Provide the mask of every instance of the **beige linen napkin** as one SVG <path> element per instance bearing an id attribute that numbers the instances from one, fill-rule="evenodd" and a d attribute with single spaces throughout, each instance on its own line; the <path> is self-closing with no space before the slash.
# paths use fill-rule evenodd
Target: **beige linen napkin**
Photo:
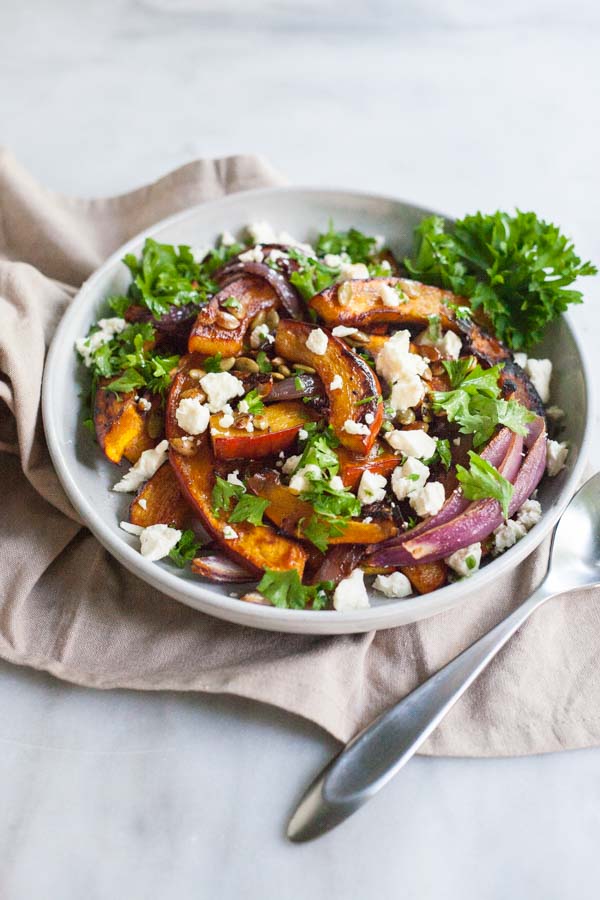
<path id="1" fill-rule="evenodd" d="M 117 564 L 78 521 L 56 480 L 45 445 L 40 418 L 40 390 L 45 349 L 60 316 L 81 283 L 105 257 L 133 235 L 158 220 L 185 207 L 241 189 L 281 184 L 284 180 L 263 161 L 247 156 L 191 163 L 147 187 L 113 199 L 87 201 L 61 197 L 40 187 L 8 153 L 0 154 L 0 655 L 9 661 L 48 671 L 66 680 L 98 688 L 168 689 L 231 693 L 266 702 L 314 721 L 343 741 L 496 623 L 540 579 L 547 549 L 543 549 L 481 597 L 452 612 L 402 628 L 363 635 L 325 638 L 281 635 L 230 625 L 192 610 L 154 591 Z M 588 591 L 553 602 L 533 617 L 450 714 L 425 747 L 427 754 L 510 755 L 600 744 L 600 606 Z"/>

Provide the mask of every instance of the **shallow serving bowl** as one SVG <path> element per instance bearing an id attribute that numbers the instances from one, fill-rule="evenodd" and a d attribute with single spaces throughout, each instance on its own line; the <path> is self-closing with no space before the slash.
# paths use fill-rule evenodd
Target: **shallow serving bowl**
<path id="1" fill-rule="evenodd" d="M 390 198 L 343 191 L 284 188 L 244 192 L 195 207 L 161 222 L 123 246 L 84 284 L 59 325 L 46 361 L 43 391 L 43 413 L 47 440 L 55 468 L 69 499 L 98 540 L 130 571 L 171 597 L 214 616 L 240 624 L 284 632 L 331 634 L 382 629 L 409 623 L 449 609 L 479 594 L 529 554 L 547 535 L 577 486 L 582 474 L 590 428 L 590 382 L 579 343 L 565 318 L 553 324 L 535 355 L 550 356 L 554 365 L 552 401 L 567 411 L 564 436 L 571 446 L 567 467 L 554 479 L 545 479 L 538 490 L 544 516 L 522 541 L 466 581 L 457 582 L 429 594 L 394 601 L 372 595 L 372 608 L 347 613 L 296 611 L 251 604 L 229 595 L 240 586 L 212 585 L 166 562 L 150 563 L 138 553 L 138 541 L 119 528 L 119 521 L 126 518 L 131 495 L 112 493 L 110 489 L 120 476 L 117 468 L 106 460 L 81 425 L 80 370 L 72 345 L 105 310 L 105 297 L 125 290 L 129 274 L 121 260 L 125 252 L 139 253 L 147 235 L 167 243 L 184 243 L 198 247 L 213 243 L 222 230 L 239 231 L 249 222 L 265 220 L 303 240 L 311 240 L 317 231 L 326 228 L 330 216 L 338 228 L 356 227 L 370 234 L 383 234 L 400 259 L 411 249 L 413 229 L 429 211 Z"/>

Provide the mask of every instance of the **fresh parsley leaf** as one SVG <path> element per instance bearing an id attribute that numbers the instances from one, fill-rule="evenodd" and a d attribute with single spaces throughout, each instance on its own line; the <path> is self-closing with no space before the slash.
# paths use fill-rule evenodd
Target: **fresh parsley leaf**
<path id="1" fill-rule="evenodd" d="M 248 392 L 243 399 L 248 405 L 248 412 L 252 415 L 260 413 L 265 407 L 259 394 L 258 389 L 255 388 Z"/>
<path id="2" fill-rule="evenodd" d="M 188 529 L 183 532 L 182 536 L 176 545 L 169 553 L 170 559 L 180 568 L 184 568 L 186 564 L 196 557 L 201 546 L 201 543 L 197 541 L 196 537 L 193 531 Z"/>
<path id="3" fill-rule="evenodd" d="M 469 471 L 458 463 L 456 467 L 457 479 L 461 484 L 465 497 L 470 500 L 489 498 L 496 499 L 500 504 L 505 520 L 508 519 L 509 507 L 514 488 L 512 484 L 500 474 L 498 470 L 488 462 L 473 451 L 469 451 L 470 467 Z"/>
<path id="4" fill-rule="evenodd" d="M 259 366 L 259 371 L 264 374 L 272 372 L 272 365 L 265 352 L 262 350 L 257 353 L 256 358 L 257 365 Z"/>
<path id="5" fill-rule="evenodd" d="M 145 385 L 145 381 L 143 376 L 133 368 L 129 368 L 124 371 L 120 377 L 107 384 L 106 389 L 117 393 L 127 393 Z"/>
<path id="6" fill-rule="evenodd" d="M 215 356 L 207 357 L 204 362 L 204 367 L 207 373 L 216 373 L 221 371 L 222 354 L 219 351 Z"/>
<path id="7" fill-rule="evenodd" d="M 295 389 L 299 391 L 303 391 L 304 390 L 304 386 L 302 380 L 299 376 L 295 376 L 294 381 Z"/>
<path id="8" fill-rule="evenodd" d="M 451 387 L 455 388 L 462 383 L 470 371 L 476 367 L 476 360 L 473 356 L 460 358 L 456 360 L 442 360 L 442 364 L 449 376 Z"/>
<path id="9" fill-rule="evenodd" d="M 342 519 L 328 518 L 323 518 L 313 514 L 308 520 L 301 520 L 299 524 L 302 535 L 314 545 L 319 550 L 323 553 L 327 551 L 330 539 L 334 537 L 339 537 L 343 535 L 348 522 Z"/>
<path id="10" fill-rule="evenodd" d="M 330 426 L 320 430 L 316 423 L 305 423 L 305 429 L 308 433 L 308 437 L 304 446 L 298 468 L 304 467 L 311 464 L 316 466 L 323 472 L 326 477 L 331 478 L 339 473 L 339 460 L 335 450 L 339 445 L 339 440 Z"/>
<path id="11" fill-rule="evenodd" d="M 129 267 L 132 277 L 132 283 L 127 294 L 131 300 L 146 307 L 156 319 L 165 315 L 172 306 L 200 305 L 206 302 L 218 289 L 218 285 L 211 277 L 212 269 L 206 267 L 203 260 L 201 264 L 195 260 L 190 247 L 183 245 L 178 246 L 162 244 L 148 237 L 145 242 L 139 261 L 133 254 L 127 254 L 123 261 Z"/>
<path id="12" fill-rule="evenodd" d="M 377 239 L 352 228 L 347 231 L 336 231 L 333 223 L 330 219 L 328 231 L 319 235 L 316 245 L 317 255 L 322 256 L 329 254 L 337 255 L 346 254 L 353 263 L 368 263 L 377 251 Z"/>
<path id="13" fill-rule="evenodd" d="M 119 317 L 123 317 L 127 309 L 128 309 L 132 302 L 130 298 L 124 295 L 116 295 L 108 297 L 107 302 L 111 310 Z"/>
<path id="14" fill-rule="evenodd" d="M 328 594 L 334 589 L 333 581 L 322 582 L 316 585 L 308 586 L 303 585 L 296 569 L 280 571 L 266 569 L 263 577 L 257 586 L 257 590 L 270 600 L 273 605 L 282 608 L 305 609 L 308 605 L 312 605 L 314 609 L 322 609 L 328 601 Z"/>
<path id="15" fill-rule="evenodd" d="M 430 315 L 428 318 L 428 325 L 425 334 L 430 341 L 435 344 L 441 339 L 441 327 L 439 315 Z"/>
<path id="16" fill-rule="evenodd" d="M 244 486 L 232 483 L 216 475 L 215 484 L 212 491 L 212 506 L 213 512 L 217 513 L 221 510 L 228 512 L 233 499 L 238 499 L 244 495 L 246 490 Z"/>
<path id="17" fill-rule="evenodd" d="M 351 492 L 345 489 L 341 490 L 331 487 L 330 483 L 324 479 L 311 479 L 309 488 L 300 494 L 300 499 L 309 502 L 317 515 L 335 518 L 348 518 L 360 515 L 361 505 L 357 497 Z"/>
<path id="18" fill-rule="evenodd" d="M 448 471 L 452 462 L 452 456 L 449 439 L 438 439 L 436 445 L 436 452 L 439 459 L 444 468 Z"/>
<path id="19" fill-rule="evenodd" d="M 596 274 L 597 267 L 578 258 L 572 243 L 557 227 L 538 218 L 534 213 L 517 211 L 514 215 L 499 211 L 488 216 L 479 212 L 458 221 L 447 229 L 447 223 L 439 216 L 426 217 L 416 229 L 414 257 L 405 260 L 405 265 L 412 276 L 424 282 L 441 286 L 469 298 L 472 309 L 481 308 L 492 323 L 496 335 L 513 349 L 527 349 L 542 338 L 546 325 L 564 312 L 570 304 L 583 302 L 581 292 L 568 288 L 577 277 Z"/>
<path id="20" fill-rule="evenodd" d="M 290 249 L 290 257 L 296 259 L 300 267 L 290 275 L 290 281 L 298 290 L 305 301 L 309 301 L 314 296 L 329 287 L 337 278 L 338 270 L 328 267 L 321 261 L 307 257 L 298 251 Z"/>
<path id="21" fill-rule="evenodd" d="M 247 493 L 241 496 L 236 505 L 234 510 L 229 516 L 229 522 L 234 523 L 247 521 L 256 526 L 263 525 L 263 515 L 266 509 L 269 505 L 270 501 Z"/>
<path id="22" fill-rule="evenodd" d="M 220 302 L 222 306 L 228 308 L 241 309 L 242 305 L 240 301 L 235 297 L 231 296 Z"/>

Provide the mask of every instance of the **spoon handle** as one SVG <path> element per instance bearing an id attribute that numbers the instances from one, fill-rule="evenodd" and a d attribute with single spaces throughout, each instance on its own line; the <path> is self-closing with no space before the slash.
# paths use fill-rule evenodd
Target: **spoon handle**
<path id="1" fill-rule="evenodd" d="M 341 823 L 381 789 L 413 755 L 467 689 L 517 630 L 540 605 L 554 593 L 543 582 L 530 597 L 489 632 L 359 733 L 321 773 L 308 789 L 291 819 L 288 828 L 288 837 L 294 841 L 306 841 L 321 835 Z"/>

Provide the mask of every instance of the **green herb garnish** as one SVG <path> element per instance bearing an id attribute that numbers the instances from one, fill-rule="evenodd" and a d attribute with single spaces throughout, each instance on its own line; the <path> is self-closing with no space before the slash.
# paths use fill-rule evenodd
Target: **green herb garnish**
<path id="1" fill-rule="evenodd" d="M 489 498 L 496 499 L 500 504 L 505 520 L 508 519 L 509 508 L 514 489 L 512 484 L 500 474 L 498 470 L 488 462 L 473 451 L 469 451 L 470 467 L 469 471 L 459 464 L 456 467 L 457 480 L 461 483 L 463 492 L 467 499 L 474 500 Z"/>
<path id="2" fill-rule="evenodd" d="M 305 609 L 309 604 L 314 609 L 321 609 L 328 603 L 328 594 L 334 589 L 333 581 L 322 582 L 316 585 L 308 586 L 303 585 L 296 570 L 276 571 L 267 569 L 263 577 L 257 586 L 257 590 L 270 600 L 273 605 L 282 608 Z"/>
<path id="3" fill-rule="evenodd" d="M 197 540 L 193 531 L 188 529 L 184 531 L 180 539 L 173 549 L 169 553 L 170 558 L 179 568 L 183 568 L 193 559 L 197 556 L 198 552 L 202 545 Z"/>
<path id="4" fill-rule="evenodd" d="M 257 527 L 263 525 L 263 515 L 266 509 L 269 505 L 270 501 L 245 492 L 239 499 L 233 511 L 229 516 L 229 523 L 249 522 Z"/>

